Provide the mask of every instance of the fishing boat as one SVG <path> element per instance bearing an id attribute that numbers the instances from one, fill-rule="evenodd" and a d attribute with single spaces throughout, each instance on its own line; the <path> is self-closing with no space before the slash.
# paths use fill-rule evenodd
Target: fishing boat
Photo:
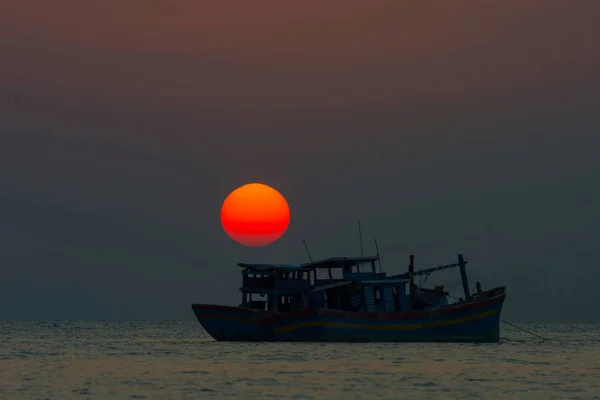
<path id="1" fill-rule="evenodd" d="M 414 256 L 410 256 L 408 271 L 402 274 L 389 276 L 384 272 L 377 272 L 376 265 L 379 257 L 351 257 L 331 258 L 299 265 L 263 264 L 238 264 L 242 269 L 241 303 L 238 307 L 206 304 L 191 304 L 195 315 L 208 334 L 218 341 L 335 342 L 499 342 L 500 315 L 505 298 L 505 286 L 484 291 L 478 281 L 474 293 L 470 291 L 464 256 L 459 253 L 457 262 L 416 271 L 414 267 Z M 454 298 L 441 286 L 426 288 L 415 284 L 415 277 L 457 267 L 460 272 L 463 292 L 461 298 Z"/>
<path id="2" fill-rule="evenodd" d="M 217 341 L 273 341 L 272 336 L 265 322 L 283 312 L 287 307 L 281 303 L 284 299 L 291 298 L 298 299 L 310 294 L 311 288 L 311 282 L 310 275 L 313 270 L 299 266 L 276 264 L 253 264 L 239 263 L 238 266 L 242 267 L 242 285 L 240 289 L 242 296 L 242 302 L 238 307 L 231 306 L 204 304 L 192 304 L 192 308 L 198 320 L 205 330 Z M 293 311 L 304 309 L 303 305 L 297 308 L 288 307 L 288 310 Z"/>

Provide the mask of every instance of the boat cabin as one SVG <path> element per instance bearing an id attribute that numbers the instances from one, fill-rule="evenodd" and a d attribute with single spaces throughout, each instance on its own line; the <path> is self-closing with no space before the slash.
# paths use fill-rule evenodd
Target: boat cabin
<path id="1" fill-rule="evenodd" d="M 460 254 L 456 263 L 415 271 L 414 266 L 414 257 L 410 256 L 408 272 L 393 276 L 388 276 L 382 272 L 377 273 L 376 264 L 378 257 L 356 257 L 332 258 L 303 264 L 299 266 L 276 264 L 238 264 L 242 269 L 242 307 L 275 312 L 287 312 L 310 308 L 327 308 L 340 311 L 359 312 L 388 312 L 438 308 L 448 305 L 448 294 L 441 285 L 432 289 L 419 287 L 414 282 L 415 276 L 428 275 L 437 271 L 459 267 L 466 301 L 471 298 L 465 268 L 466 262 Z"/>
<path id="2" fill-rule="evenodd" d="M 242 286 L 240 290 L 242 294 L 242 302 L 239 306 L 269 311 L 291 311 L 305 308 L 305 301 L 304 294 L 309 292 L 311 285 L 311 278 L 310 274 L 312 270 L 298 266 L 277 264 L 252 264 L 240 263 L 239 266 L 243 268 L 242 273 Z"/>
<path id="3" fill-rule="evenodd" d="M 378 256 L 373 257 L 344 257 L 330 258 L 300 265 L 304 268 L 308 268 L 314 271 L 313 276 L 315 285 L 320 284 L 325 284 L 337 282 L 341 280 L 357 280 L 385 276 L 387 275 L 382 272 L 377 274 L 376 267 L 376 261 L 378 261 Z"/>
<path id="4" fill-rule="evenodd" d="M 384 272 L 377 272 L 376 263 L 380 258 L 376 257 L 355 257 L 331 258 L 301 265 L 303 267 L 313 269 L 314 281 L 310 296 L 310 306 L 316 308 L 325 307 L 342 311 L 388 312 L 408 309 L 409 301 L 406 288 L 410 280 L 406 278 L 388 278 Z"/>

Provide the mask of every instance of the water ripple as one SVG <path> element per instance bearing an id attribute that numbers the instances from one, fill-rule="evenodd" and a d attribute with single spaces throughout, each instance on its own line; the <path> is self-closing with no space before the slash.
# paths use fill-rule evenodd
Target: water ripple
<path id="1" fill-rule="evenodd" d="M 218 343 L 211 340 L 196 322 L 67 322 L 42 321 L 38 322 L 0 322 L 0 396 L 1 400 L 24 399 L 151 399 L 241 398 L 248 399 L 281 398 L 313 399 L 326 398 L 363 399 L 482 398 L 600 398 L 600 329 L 598 325 L 530 325 L 525 327 L 549 339 L 542 341 L 511 328 L 503 328 L 501 344 L 346 344 Z"/>

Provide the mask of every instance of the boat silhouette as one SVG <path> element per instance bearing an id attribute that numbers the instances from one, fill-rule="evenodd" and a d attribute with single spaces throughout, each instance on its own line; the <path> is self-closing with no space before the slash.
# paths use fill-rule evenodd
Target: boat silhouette
<path id="1" fill-rule="evenodd" d="M 499 342 L 500 315 L 506 295 L 504 285 L 484 291 L 478 281 L 474 293 L 470 292 L 464 256 L 459 254 L 455 263 L 414 271 L 414 256 L 410 256 L 408 271 L 402 274 L 389 276 L 384 272 L 377 272 L 376 266 L 379 256 L 330 258 L 298 265 L 238 263 L 242 270 L 241 303 L 238 307 L 207 304 L 192 304 L 194 314 L 208 334 L 218 341 L 345 342 Z M 454 298 L 441 286 L 427 288 L 416 285 L 414 278 L 457 267 L 461 275 L 463 298 Z M 326 277 L 319 277 L 325 271 Z"/>

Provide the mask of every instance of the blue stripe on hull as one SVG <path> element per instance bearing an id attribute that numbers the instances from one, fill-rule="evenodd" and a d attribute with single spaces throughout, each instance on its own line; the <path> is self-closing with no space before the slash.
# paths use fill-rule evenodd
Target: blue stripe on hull
<path id="1" fill-rule="evenodd" d="M 326 309 L 307 310 L 285 314 L 265 312 L 236 307 L 193 304 L 192 307 L 198 320 L 207 332 L 217 341 L 281 341 L 294 342 L 299 341 L 324 342 L 498 342 L 500 315 L 504 299 L 496 301 L 484 303 L 475 307 L 471 306 L 448 314 L 447 310 L 439 313 L 426 313 L 419 318 L 411 313 L 394 316 L 384 313 L 379 318 L 376 314 L 345 312 L 338 312 Z"/>
<path id="2" fill-rule="evenodd" d="M 325 315 L 314 314 L 300 318 L 280 322 L 272 326 L 275 340 L 280 341 L 377 342 L 458 342 L 462 341 L 475 342 L 499 342 L 499 320 L 502 304 L 496 304 L 492 307 L 464 313 L 450 317 L 420 320 L 402 321 L 398 320 L 384 321 L 334 317 Z"/>
<path id="3" fill-rule="evenodd" d="M 206 311 L 199 309 L 193 309 L 196 317 L 202 326 L 211 337 L 218 341 L 242 341 L 246 342 L 255 341 L 265 341 L 272 340 L 265 327 L 262 323 L 264 317 L 257 315 L 255 316 L 244 313 Z"/>

